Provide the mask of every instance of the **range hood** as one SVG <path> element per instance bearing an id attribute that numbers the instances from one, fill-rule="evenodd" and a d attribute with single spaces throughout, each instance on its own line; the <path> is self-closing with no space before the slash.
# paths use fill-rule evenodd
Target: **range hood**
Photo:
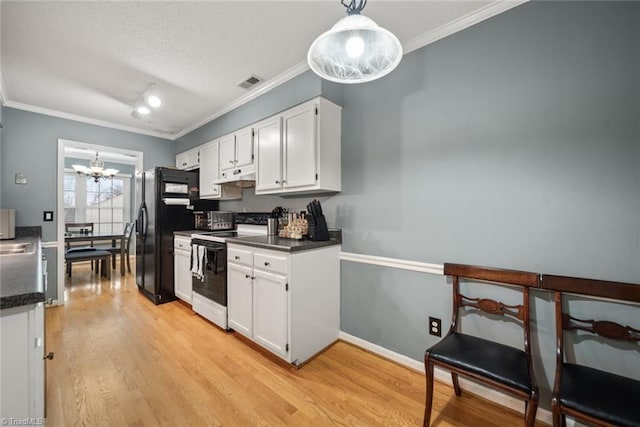
<path id="1" fill-rule="evenodd" d="M 254 187 L 256 178 L 255 169 L 255 164 L 245 166 L 227 170 L 221 172 L 220 179 L 215 183 L 219 184 L 230 185 L 235 185 L 243 188 Z"/>

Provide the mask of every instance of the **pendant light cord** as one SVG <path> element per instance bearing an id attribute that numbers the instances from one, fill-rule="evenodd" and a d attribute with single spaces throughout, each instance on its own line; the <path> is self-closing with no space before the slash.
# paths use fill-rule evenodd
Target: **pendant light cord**
<path id="1" fill-rule="evenodd" d="M 360 14 L 360 13 L 364 8 L 366 6 L 367 0 L 359 0 L 358 4 L 356 5 L 357 1 L 355 0 L 351 0 L 348 4 L 344 2 L 346 0 L 341 0 L 341 4 L 347 9 L 347 14 L 349 15 Z"/>

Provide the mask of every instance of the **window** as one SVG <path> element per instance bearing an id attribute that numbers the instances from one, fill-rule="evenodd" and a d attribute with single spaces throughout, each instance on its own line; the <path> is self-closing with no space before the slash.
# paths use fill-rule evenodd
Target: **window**
<path id="1" fill-rule="evenodd" d="M 97 182 L 70 171 L 65 173 L 64 180 L 64 194 L 65 222 L 94 222 L 94 231 L 119 233 L 124 231 L 125 224 L 131 221 L 131 176 L 117 174 L 113 179 L 102 179 Z"/>

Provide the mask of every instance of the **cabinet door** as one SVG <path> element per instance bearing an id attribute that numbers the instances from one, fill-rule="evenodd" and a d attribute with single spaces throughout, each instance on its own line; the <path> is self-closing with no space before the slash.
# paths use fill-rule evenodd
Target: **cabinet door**
<path id="1" fill-rule="evenodd" d="M 175 288 L 175 295 L 179 298 L 189 303 L 192 303 L 192 279 L 190 271 L 190 255 L 188 252 L 180 251 L 174 251 L 174 266 Z"/>
<path id="2" fill-rule="evenodd" d="M 228 135 L 219 139 L 220 149 L 220 170 L 224 170 L 231 169 L 235 168 L 236 164 L 235 148 L 236 144 L 235 137 L 234 135 Z"/>
<path id="3" fill-rule="evenodd" d="M 254 127 L 255 135 L 255 144 L 257 157 L 256 168 L 256 192 L 281 189 L 282 185 L 282 146 L 281 117 L 274 117 L 258 124 Z"/>
<path id="4" fill-rule="evenodd" d="M 3 425 L 19 425 L 4 421 L 11 419 L 44 418 L 44 386 L 45 382 L 44 371 L 44 311 L 43 302 L 33 305 L 13 307 L 0 311 L 0 417 Z"/>
<path id="5" fill-rule="evenodd" d="M 176 168 L 181 170 L 185 170 L 186 169 L 188 165 L 187 154 L 185 151 L 184 153 L 180 153 L 176 155 Z"/>
<path id="6" fill-rule="evenodd" d="M 286 285 L 287 285 L 287 280 L 286 276 L 278 275 L 261 271 L 256 269 L 254 272 L 254 286 L 253 291 L 254 313 L 254 330 L 253 332 L 254 340 L 271 351 L 286 358 L 287 354 L 288 332 L 288 309 Z"/>
<path id="7" fill-rule="evenodd" d="M 190 169 L 195 169 L 199 167 L 199 149 L 197 148 L 193 148 L 195 149 L 190 150 L 185 153 L 186 157 L 187 169 L 192 170 Z"/>
<path id="8" fill-rule="evenodd" d="M 251 339 L 253 332 L 253 291 L 252 268 L 239 265 L 227 262 L 227 293 L 228 299 L 227 303 L 228 313 L 228 326 Z"/>
<path id="9" fill-rule="evenodd" d="M 200 197 L 205 198 L 216 198 L 221 196 L 221 190 L 220 185 L 214 184 L 218 179 L 218 141 L 216 140 L 205 144 L 200 147 L 200 170 L 199 174 L 200 188 Z"/>
<path id="10" fill-rule="evenodd" d="M 315 103 L 307 103 L 283 113 L 283 134 L 284 166 L 283 175 L 284 179 L 283 188 L 312 186 L 316 184 L 317 163 L 316 158 L 317 149 L 316 145 L 317 135 L 316 129 L 317 107 Z"/>
<path id="11" fill-rule="evenodd" d="M 253 128 L 249 127 L 241 130 L 235 133 L 236 151 L 236 162 L 235 166 L 240 167 L 252 164 L 254 159 L 253 152 Z"/>

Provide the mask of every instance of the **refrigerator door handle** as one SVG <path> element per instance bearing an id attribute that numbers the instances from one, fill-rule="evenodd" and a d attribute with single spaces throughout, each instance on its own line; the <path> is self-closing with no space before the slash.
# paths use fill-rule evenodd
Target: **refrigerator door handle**
<path id="1" fill-rule="evenodd" d="M 145 238 L 147 237 L 148 225 L 148 217 L 146 205 L 143 205 L 141 214 L 142 222 L 142 237 Z"/>

